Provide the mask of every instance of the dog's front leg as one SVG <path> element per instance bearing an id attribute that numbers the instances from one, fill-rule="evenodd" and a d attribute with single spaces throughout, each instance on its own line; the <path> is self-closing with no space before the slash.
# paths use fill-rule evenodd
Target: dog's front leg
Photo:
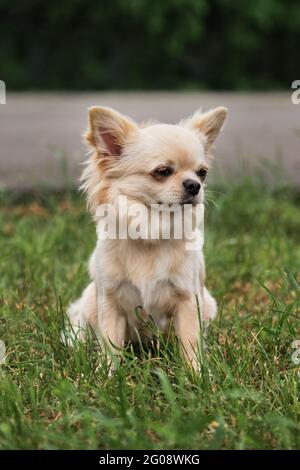
<path id="1" fill-rule="evenodd" d="M 124 346 L 126 334 L 126 318 L 119 309 L 112 295 L 103 293 L 98 298 L 98 322 L 100 341 L 103 350 L 111 354 L 116 355 L 120 354 L 120 349 Z"/>
<path id="2" fill-rule="evenodd" d="M 178 303 L 174 319 L 174 324 L 175 332 L 179 340 L 183 356 L 187 361 L 195 370 L 199 370 L 199 348 L 201 329 L 200 321 L 198 311 L 199 306 L 197 304 L 196 297 L 194 296 L 190 298 L 182 300 Z"/>

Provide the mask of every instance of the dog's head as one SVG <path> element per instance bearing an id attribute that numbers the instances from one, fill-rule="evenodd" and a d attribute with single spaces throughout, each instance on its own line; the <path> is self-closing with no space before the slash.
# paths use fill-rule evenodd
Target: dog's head
<path id="1" fill-rule="evenodd" d="M 204 192 L 204 183 L 208 169 L 214 142 L 223 124 L 227 111 L 225 107 L 219 107 L 205 113 L 197 112 L 192 116 L 176 125 L 151 123 L 140 126 L 129 118 L 109 108 L 101 107 L 92 107 L 89 111 L 89 129 L 86 134 L 87 142 L 93 147 L 94 151 L 82 176 L 83 188 L 87 193 L 89 208 L 94 214 L 99 204 L 111 202 L 120 195 L 127 196 L 130 200 L 147 205 L 162 203 L 167 204 L 195 204 L 203 202 Z"/>

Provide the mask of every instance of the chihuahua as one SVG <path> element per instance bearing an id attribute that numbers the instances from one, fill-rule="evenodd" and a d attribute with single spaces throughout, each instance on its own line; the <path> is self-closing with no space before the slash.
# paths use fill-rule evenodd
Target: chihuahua
<path id="1" fill-rule="evenodd" d="M 77 301 L 70 305 L 68 314 L 73 331 L 79 339 L 84 340 L 84 330 L 89 326 L 94 330 L 103 348 L 113 354 L 118 355 L 126 342 L 150 337 L 152 332 L 144 328 L 146 320 L 151 318 L 162 332 L 166 332 L 172 322 L 184 358 L 195 370 L 199 368 L 198 353 L 202 324 L 206 324 L 216 316 L 218 305 L 205 286 L 205 266 L 201 243 L 196 250 L 186 250 L 186 236 L 162 238 L 160 228 L 158 237 L 151 237 L 151 221 L 148 236 L 99 237 L 89 264 L 91 281 Z M 126 197 L 130 208 L 138 202 L 149 215 L 151 207 L 169 207 L 173 205 L 182 208 L 189 204 L 192 208 L 203 205 L 205 180 L 210 164 L 214 142 L 223 125 L 227 112 L 227 108 L 219 107 L 204 113 L 200 111 L 176 125 L 149 122 L 139 125 L 129 118 L 112 109 L 104 107 L 92 107 L 89 111 L 89 128 L 85 135 L 86 140 L 91 149 L 86 167 L 81 178 L 89 209 L 98 223 L 101 218 L 98 210 L 109 204 L 117 211 L 118 219 L 133 219 L 115 203 L 120 196 Z M 136 313 L 140 306 L 140 315 Z M 197 227 L 191 229 L 196 233 Z"/>

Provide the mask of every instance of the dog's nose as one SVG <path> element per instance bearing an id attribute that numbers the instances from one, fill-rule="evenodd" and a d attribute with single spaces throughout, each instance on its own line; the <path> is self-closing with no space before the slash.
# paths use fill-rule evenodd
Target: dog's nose
<path id="1" fill-rule="evenodd" d="M 185 189 L 190 195 L 195 196 L 198 194 L 201 187 L 200 183 L 194 180 L 190 179 L 187 179 L 183 181 L 183 185 Z"/>

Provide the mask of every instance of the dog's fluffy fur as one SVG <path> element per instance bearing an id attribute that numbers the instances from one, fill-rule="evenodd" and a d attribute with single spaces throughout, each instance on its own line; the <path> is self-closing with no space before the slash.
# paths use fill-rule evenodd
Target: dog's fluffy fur
<path id="1" fill-rule="evenodd" d="M 83 339 L 85 326 L 90 325 L 98 336 L 103 346 L 117 352 L 129 340 L 136 340 L 137 336 L 149 336 L 149 330 L 144 331 L 145 321 L 150 315 L 161 330 L 165 331 L 173 318 L 175 332 L 181 344 L 183 355 L 193 367 L 197 368 L 197 351 L 200 329 L 197 300 L 200 306 L 202 321 L 207 322 L 215 317 L 217 310 L 216 302 L 204 285 L 205 277 L 205 266 L 202 250 L 188 252 L 185 248 L 186 239 L 99 240 L 89 263 L 91 282 L 77 301 L 69 306 L 68 313 L 71 324 L 79 329 L 78 336 Z M 86 134 L 86 140 L 93 150 L 82 176 L 82 186 L 87 196 L 88 207 L 95 217 L 98 206 L 105 203 L 114 203 L 119 195 L 127 196 L 130 203 L 141 203 L 148 209 L 153 204 L 162 203 L 171 204 L 176 203 L 183 204 L 188 200 L 183 183 L 188 178 L 201 184 L 200 192 L 192 198 L 193 204 L 204 203 L 204 177 L 212 155 L 212 146 L 223 124 L 227 110 L 221 106 L 206 113 L 197 112 L 192 116 L 176 125 L 149 123 L 140 126 L 127 117 L 109 108 L 94 107 L 89 110 L 89 128 Z M 160 174 L 161 168 L 172 168 L 172 173 L 166 176 Z M 142 306 L 141 316 L 135 314 L 137 306 Z"/>

